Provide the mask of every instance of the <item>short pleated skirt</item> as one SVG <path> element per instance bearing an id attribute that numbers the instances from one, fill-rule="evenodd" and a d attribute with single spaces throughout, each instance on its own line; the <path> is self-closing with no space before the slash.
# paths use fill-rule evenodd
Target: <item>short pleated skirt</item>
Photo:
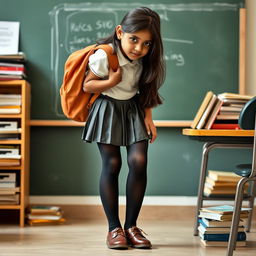
<path id="1" fill-rule="evenodd" d="M 149 136 L 147 133 L 144 121 L 144 114 L 142 110 L 139 105 L 139 100 L 137 95 L 130 99 L 126 100 L 118 100 L 105 95 L 100 95 L 93 104 L 90 110 L 88 118 L 83 131 L 82 139 L 87 142 L 93 142 L 116 145 L 119 146 L 127 146 L 143 140 L 148 140 Z"/>

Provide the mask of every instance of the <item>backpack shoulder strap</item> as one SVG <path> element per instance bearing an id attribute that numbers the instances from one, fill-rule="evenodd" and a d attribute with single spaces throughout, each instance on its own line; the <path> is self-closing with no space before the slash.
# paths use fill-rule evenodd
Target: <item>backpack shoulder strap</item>
<path id="1" fill-rule="evenodd" d="M 103 45 L 99 45 L 94 48 L 94 51 L 98 49 L 103 49 L 107 54 L 109 64 L 111 68 L 115 71 L 118 69 L 119 65 L 118 59 L 116 54 L 113 53 L 113 49 L 110 45 L 104 44 Z M 89 109 L 93 103 L 99 95 L 99 93 L 95 93 L 91 98 L 87 106 Z"/>
<path id="2" fill-rule="evenodd" d="M 97 49 L 101 49 L 105 51 L 107 54 L 108 59 L 110 67 L 115 71 L 117 70 L 119 65 L 117 55 L 113 53 L 113 49 L 110 45 L 106 44 L 101 44 L 103 45 L 99 45 L 95 47 L 95 51 Z"/>

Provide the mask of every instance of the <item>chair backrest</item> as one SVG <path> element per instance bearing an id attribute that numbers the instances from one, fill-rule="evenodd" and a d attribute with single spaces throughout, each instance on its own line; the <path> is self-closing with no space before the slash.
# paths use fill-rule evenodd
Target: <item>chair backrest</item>
<path id="1" fill-rule="evenodd" d="M 254 130 L 255 128 L 255 124 L 256 106 L 256 97 L 254 97 L 246 103 L 242 110 L 241 110 L 238 122 L 240 127 L 243 129 L 250 130 Z"/>
<path id="2" fill-rule="evenodd" d="M 253 147 L 252 164 L 252 168 L 251 173 L 249 177 L 255 177 L 256 175 L 256 117 L 256 97 L 255 97 L 251 99 L 251 100 L 247 102 L 241 111 L 240 114 L 238 122 L 240 127 L 243 129 L 250 130 L 254 130 L 254 138 Z"/>

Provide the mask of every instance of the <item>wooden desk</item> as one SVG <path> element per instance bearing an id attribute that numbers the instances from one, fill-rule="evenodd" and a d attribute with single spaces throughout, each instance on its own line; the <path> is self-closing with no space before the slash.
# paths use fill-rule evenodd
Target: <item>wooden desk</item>
<path id="1" fill-rule="evenodd" d="M 254 133 L 254 130 L 219 130 L 211 129 L 213 130 L 199 129 L 183 129 L 183 135 L 192 136 L 205 136 L 207 137 L 212 136 L 217 137 L 221 136 L 234 137 L 253 137 Z"/>
<path id="2" fill-rule="evenodd" d="M 204 187 L 207 170 L 208 158 L 210 151 L 216 148 L 252 148 L 253 142 L 254 130 L 212 130 L 200 129 L 202 130 L 196 129 L 183 129 L 183 135 L 189 136 L 189 138 L 205 142 L 203 146 L 201 163 L 200 176 L 198 191 L 197 204 L 195 216 L 194 231 L 194 235 L 198 235 L 198 219 L 199 211 L 203 206 L 203 200 L 234 200 L 234 198 L 221 198 L 213 197 L 215 198 L 205 197 L 203 194 Z M 251 220 L 252 215 L 248 217 L 248 224 Z"/>

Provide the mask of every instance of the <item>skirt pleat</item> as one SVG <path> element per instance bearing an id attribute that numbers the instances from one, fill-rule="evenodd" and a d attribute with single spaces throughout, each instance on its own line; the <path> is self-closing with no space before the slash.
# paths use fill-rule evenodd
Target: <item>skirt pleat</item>
<path id="1" fill-rule="evenodd" d="M 147 140 L 149 139 L 144 122 L 144 114 L 140 107 L 138 103 L 138 97 L 136 96 L 131 99 L 127 100 L 118 100 L 104 95 L 100 95 L 96 100 L 92 106 L 89 114 L 88 119 L 83 130 L 82 139 L 87 142 L 93 142 L 116 145 L 119 146 L 127 146 L 142 140 Z"/>

